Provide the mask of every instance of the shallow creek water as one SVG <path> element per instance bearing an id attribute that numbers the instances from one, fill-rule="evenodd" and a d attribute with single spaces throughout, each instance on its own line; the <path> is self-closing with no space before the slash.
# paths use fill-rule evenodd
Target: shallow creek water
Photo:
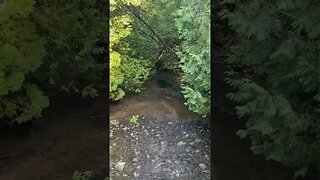
<path id="1" fill-rule="evenodd" d="M 211 147 L 210 136 L 210 122 L 209 117 L 205 119 L 194 113 L 190 112 L 184 104 L 184 99 L 180 91 L 178 77 L 174 74 L 167 72 L 162 72 L 145 83 L 144 88 L 141 93 L 128 95 L 121 102 L 111 105 L 110 110 L 110 118 L 119 121 L 119 125 L 110 125 L 110 179 L 209 179 L 211 166 L 210 159 L 210 151 Z M 134 114 L 139 116 L 138 124 L 130 123 L 130 119 Z"/>
<path id="2" fill-rule="evenodd" d="M 209 179 L 210 173 L 210 142 L 209 119 L 203 119 L 198 115 L 189 111 L 184 104 L 184 99 L 180 92 L 177 76 L 171 73 L 164 72 L 157 75 L 146 82 L 141 93 L 128 94 L 122 101 L 110 104 L 110 118 L 120 120 L 120 125 L 110 127 L 110 179 L 175 179 L 179 178 L 186 179 Z M 20 126 L 9 128 L 1 128 L 0 135 L 0 180 L 67 180 L 71 178 L 75 170 L 79 171 L 98 170 L 102 169 L 100 179 L 104 179 L 106 172 L 107 160 L 106 151 L 108 147 L 107 140 L 108 136 L 107 131 L 108 126 L 107 119 L 107 93 L 101 93 L 100 97 L 88 100 L 84 100 L 75 95 L 67 95 L 59 96 L 51 100 L 49 108 L 45 110 L 42 117 Z M 114 167 L 118 161 L 127 162 L 123 170 L 119 171 Z M 139 115 L 139 124 L 135 125 L 129 122 L 132 115 Z M 101 92 L 106 92 L 106 89 L 101 89 Z"/>
<path id="3" fill-rule="evenodd" d="M 106 98 L 102 96 L 89 100 L 81 100 L 82 97 L 66 95 L 68 96 L 57 97 L 45 111 L 42 118 L 36 119 L 24 125 L 17 127 L 1 129 L 0 136 L 0 180 L 70 180 L 75 170 L 84 171 L 98 169 L 102 166 L 106 166 L 107 160 L 106 154 L 107 142 L 107 127 Z"/>

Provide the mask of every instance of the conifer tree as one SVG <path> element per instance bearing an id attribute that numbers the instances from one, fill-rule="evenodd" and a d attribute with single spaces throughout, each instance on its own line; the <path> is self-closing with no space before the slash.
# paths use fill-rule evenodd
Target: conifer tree
<path id="1" fill-rule="evenodd" d="M 320 31 L 319 11 L 320 1 L 314 0 L 298 0 L 294 1 L 282 0 L 269 1 L 261 0 L 244 0 L 224 1 L 235 4 L 235 9 L 230 12 L 225 10 L 221 13 L 223 17 L 228 19 L 229 24 L 238 35 L 236 43 L 230 50 L 227 62 L 234 65 L 229 72 L 230 77 L 227 81 L 237 90 L 228 96 L 238 104 L 237 111 L 240 117 L 247 116 L 246 128 L 238 131 L 238 136 L 251 138 L 252 143 L 251 148 L 255 154 L 262 154 L 268 159 L 277 161 L 296 170 L 295 176 L 304 175 L 310 170 L 320 172 L 320 110 L 320 61 L 319 57 Z"/>

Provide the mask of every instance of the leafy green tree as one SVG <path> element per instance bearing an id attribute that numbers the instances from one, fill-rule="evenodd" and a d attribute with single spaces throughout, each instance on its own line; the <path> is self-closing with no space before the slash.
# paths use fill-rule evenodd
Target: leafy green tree
<path id="1" fill-rule="evenodd" d="M 56 91 L 62 90 L 80 92 L 84 95 L 95 96 L 96 92 L 92 83 L 100 80 L 104 75 L 107 66 L 102 57 L 106 55 L 106 27 L 107 19 L 105 18 L 106 10 L 104 1 L 100 0 L 80 0 L 70 1 L 56 0 L 52 1 L 46 0 L 36 2 L 32 16 L 38 27 L 38 33 L 48 41 L 45 46 L 48 53 L 44 60 L 43 64 L 34 75 L 35 79 L 43 84 L 48 88 L 52 88 Z M 52 86 L 48 86 L 48 81 Z"/>
<path id="2" fill-rule="evenodd" d="M 0 33 L 0 119 L 5 119 L 21 123 L 26 121 L 34 117 L 38 117 L 43 109 L 48 106 L 48 100 L 34 83 L 28 80 L 28 75 L 36 70 L 42 63 L 42 59 L 46 53 L 44 46 L 46 41 L 37 34 L 35 25 L 29 16 L 35 2 L 34 0 L 17 1 L 17 0 L 0 1 L 0 22 L 1 26 Z"/>
<path id="3" fill-rule="evenodd" d="M 182 69 L 181 82 L 182 92 L 186 100 L 186 104 L 191 111 L 198 113 L 204 116 L 208 116 L 210 112 L 210 71 L 210 24 L 210 0 L 182 0 L 180 3 L 180 7 L 175 13 L 175 22 L 181 38 L 182 39 L 181 48 L 177 51 L 180 61 L 179 67 Z"/>
<path id="4" fill-rule="evenodd" d="M 23 1 L 13 0 L 0 1 L 0 101 L 0 119 L 21 123 L 40 116 L 43 109 L 49 105 L 49 98 L 43 94 L 49 95 L 53 92 L 57 92 L 61 90 L 71 91 L 72 90 L 80 93 L 84 96 L 96 96 L 97 94 L 94 84 L 102 78 L 107 66 L 102 57 L 105 56 L 106 40 L 106 29 L 105 25 L 107 21 L 105 17 L 107 8 L 103 0 L 83 0 L 67 1 L 55 0 L 51 1 L 41 0 L 27 0 Z"/>
<path id="5" fill-rule="evenodd" d="M 305 175 L 308 170 L 316 170 L 320 173 L 320 116 L 319 112 L 320 102 L 320 73 L 319 48 L 320 40 L 319 1 L 313 0 L 299 0 L 295 1 L 279 0 L 274 1 L 256 0 L 237 1 L 233 1 L 235 9 L 230 12 L 226 10 L 221 13 L 223 17 L 228 19 L 230 25 L 238 35 L 237 43 L 231 48 L 227 62 L 235 65 L 230 69 L 228 82 L 236 88 L 236 92 L 229 94 L 230 98 L 239 104 L 237 111 L 239 115 L 248 117 L 246 128 L 238 131 L 238 135 L 242 137 L 250 137 L 252 144 L 251 148 L 255 154 L 263 154 L 268 159 L 277 161 L 296 170 L 295 176 Z"/>
<path id="6" fill-rule="evenodd" d="M 110 26 L 110 80 L 109 85 L 110 89 L 109 91 L 111 100 L 118 100 L 124 97 L 126 91 L 130 91 L 139 92 L 142 84 L 149 76 L 151 72 L 152 66 L 150 62 L 150 59 L 146 59 L 140 52 L 139 46 L 133 46 L 131 41 L 127 38 L 132 35 L 132 31 L 135 20 L 133 17 L 135 15 L 128 11 L 138 6 L 144 6 L 147 2 L 142 0 L 136 1 L 129 0 L 127 1 L 110 1 L 110 17 L 111 15 Z"/>

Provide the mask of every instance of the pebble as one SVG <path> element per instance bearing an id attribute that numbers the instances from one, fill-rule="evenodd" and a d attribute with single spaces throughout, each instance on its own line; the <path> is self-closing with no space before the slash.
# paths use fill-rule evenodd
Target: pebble
<path id="1" fill-rule="evenodd" d="M 207 166 L 205 164 L 201 163 L 200 162 L 199 167 L 203 170 L 207 168 Z"/>
<path id="2" fill-rule="evenodd" d="M 181 141 L 176 145 L 181 146 L 186 144 L 186 143 L 182 141 Z"/>
<path id="3" fill-rule="evenodd" d="M 156 134 L 156 137 L 160 137 L 160 134 Z"/>
<path id="4" fill-rule="evenodd" d="M 118 144 L 116 143 L 111 144 L 114 146 L 115 146 Z"/>
<path id="5" fill-rule="evenodd" d="M 139 159 L 135 158 L 134 157 L 133 162 L 137 162 L 138 160 Z"/>
<path id="6" fill-rule="evenodd" d="M 126 125 L 124 128 L 121 128 L 125 131 L 129 129 Z"/>
<path id="7" fill-rule="evenodd" d="M 168 122 L 169 125 L 172 125 L 174 123 L 172 122 Z"/>
<path id="8" fill-rule="evenodd" d="M 126 164 L 126 162 L 125 162 L 120 161 L 116 163 L 115 168 L 116 170 L 122 172 Z"/>
<path id="9" fill-rule="evenodd" d="M 178 170 L 176 170 L 176 177 L 180 177 L 180 174 Z"/>
<path id="10" fill-rule="evenodd" d="M 132 173 L 134 174 L 134 177 L 138 177 L 139 175 L 140 174 L 136 172 Z"/>

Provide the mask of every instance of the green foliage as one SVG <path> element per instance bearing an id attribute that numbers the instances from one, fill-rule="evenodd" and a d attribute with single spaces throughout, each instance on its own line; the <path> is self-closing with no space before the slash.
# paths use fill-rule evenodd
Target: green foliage
<path id="1" fill-rule="evenodd" d="M 123 55 L 128 51 L 127 44 L 120 41 L 131 34 L 131 29 L 130 22 L 132 22 L 132 18 L 126 14 L 116 16 L 111 16 L 110 25 L 109 23 L 110 31 L 110 47 L 109 45 L 110 58 L 109 62 L 110 66 L 109 77 L 110 77 L 109 82 L 109 99 L 114 100 L 118 100 L 123 98 L 125 94 L 124 90 L 119 86 L 123 83 L 124 77 L 124 73 L 122 69 L 121 70 L 121 65 L 122 61 L 127 57 Z M 110 5 L 111 13 L 116 13 L 119 5 L 115 2 L 113 3 L 112 0 Z"/>
<path id="2" fill-rule="evenodd" d="M 248 117 L 246 128 L 237 132 L 242 137 L 250 137 L 252 144 L 251 148 L 255 154 L 263 154 L 266 158 L 277 161 L 296 170 L 295 176 L 305 175 L 308 170 L 320 170 L 320 120 L 319 108 L 320 104 L 320 70 L 319 52 L 320 36 L 320 23 L 318 19 L 320 13 L 318 9 L 320 2 L 311 0 L 303 1 L 282 1 L 247 0 L 249 1 L 235 1 L 236 8 L 233 12 L 224 11 L 223 17 L 229 19 L 229 24 L 238 34 L 238 42 L 231 48 L 227 62 L 238 68 L 231 68 L 229 72 L 230 77 L 227 81 L 238 90 L 228 96 L 239 104 L 237 111 L 239 115 Z"/>
<path id="3" fill-rule="evenodd" d="M 166 45 L 172 48 L 176 46 L 179 36 L 178 31 L 175 26 L 174 17 L 172 13 L 176 10 L 178 6 L 174 1 L 168 0 L 159 0 L 146 3 L 138 9 L 134 9 L 143 19 L 154 31 L 164 42 Z M 132 36 L 128 37 L 128 41 L 134 49 L 132 49 L 133 53 L 138 56 L 142 57 L 147 60 L 151 63 L 152 67 L 155 67 L 155 64 L 160 61 L 173 64 L 178 58 L 173 57 L 160 41 L 148 28 L 145 24 L 138 19 L 133 22 L 133 27 Z M 169 68 L 168 66 L 163 68 Z M 165 65 L 165 63 L 162 64 Z"/>
<path id="4" fill-rule="evenodd" d="M 151 71 L 151 67 L 149 61 L 143 59 L 139 59 L 132 58 L 124 60 L 122 68 L 124 72 L 125 72 L 123 84 L 124 82 L 124 88 L 130 91 L 136 92 L 140 92 L 140 89 L 144 81 L 145 82 L 148 78 L 149 76 Z"/>
<path id="5" fill-rule="evenodd" d="M 142 56 L 146 54 L 136 53 L 141 51 L 141 45 L 133 42 L 140 42 L 137 38 L 141 38 L 141 36 L 136 37 L 137 33 L 132 34 L 133 28 L 137 24 L 131 13 L 123 10 L 123 4 L 127 5 L 131 8 L 141 6 L 146 2 L 142 1 L 134 1 L 133 0 L 120 2 L 114 1 L 110 2 L 111 17 L 110 24 L 110 67 L 109 98 L 112 100 L 118 100 L 122 99 L 127 91 L 140 92 L 141 87 L 143 83 L 149 76 L 151 72 L 152 68 L 150 61 L 150 59 L 145 59 L 149 56 Z M 142 44 L 146 42 L 144 38 L 141 41 Z M 134 41 L 130 40 L 132 37 Z M 130 48 L 134 46 L 134 49 Z"/>
<path id="6" fill-rule="evenodd" d="M 114 126 L 119 125 L 119 121 L 114 119 L 112 120 L 110 120 L 110 124 Z"/>
<path id="7" fill-rule="evenodd" d="M 36 23 L 39 29 L 39 34 L 47 40 L 46 49 L 48 53 L 44 60 L 43 64 L 34 75 L 35 79 L 46 84 L 48 82 L 57 89 L 68 91 L 82 92 L 84 96 L 89 92 L 92 92 L 90 96 L 94 96 L 94 88 L 92 83 L 100 80 L 104 75 L 107 65 L 107 63 L 99 59 L 106 54 L 106 34 L 105 25 L 107 22 L 105 15 L 106 8 L 100 8 L 104 6 L 104 2 L 99 0 L 77 0 L 70 2 L 60 0 L 52 1 L 45 0 L 37 2 L 35 10 L 32 14 L 33 19 Z"/>
<path id="8" fill-rule="evenodd" d="M 138 124 L 138 122 L 139 118 L 138 120 L 139 116 L 137 115 L 133 115 L 130 120 L 131 123 L 134 124 Z"/>
<path id="9" fill-rule="evenodd" d="M 182 92 L 186 100 L 186 104 L 191 111 L 198 113 L 205 117 L 210 113 L 210 47 L 210 1 L 196 0 L 197 1 L 182 0 L 180 9 L 175 12 L 176 17 L 175 22 L 180 34 L 180 38 L 182 39 L 181 49 L 176 52 L 180 59 L 180 67 L 182 71 L 181 82 Z"/>
<path id="10" fill-rule="evenodd" d="M 72 177 L 72 180 L 88 180 L 91 175 L 91 171 L 80 172 L 76 171 L 75 171 Z"/>
<path id="11" fill-rule="evenodd" d="M 103 1 L 99 0 L 77 0 L 70 2 L 58 0 L 53 1 L 27 0 L 23 1 L 13 0 L 0 1 L 0 22 L 1 26 L 0 31 L 0 119 L 3 120 L 15 121 L 19 123 L 25 122 L 35 117 L 39 117 L 43 109 L 49 105 L 49 100 L 46 95 L 60 90 L 81 92 L 83 96 L 96 96 L 97 92 L 93 84 L 101 79 L 106 68 L 107 63 L 102 61 L 101 56 L 105 55 L 106 39 L 105 23 L 108 21 L 105 17 L 106 8 Z M 40 90 L 45 90 L 44 93 Z"/>
<path id="12" fill-rule="evenodd" d="M 44 96 L 37 86 L 28 80 L 27 76 L 38 68 L 41 64 L 46 52 L 44 48 L 45 41 L 37 34 L 35 24 L 30 19 L 29 15 L 32 10 L 34 2 L 33 0 L 21 1 L 9 0 L 11 1 L 0 2 L 0 21 L 1 25 L 0 36 L 1 41 L 0 42 L 0 119 L 6 119 L 15 121 L 21 123 L 26 121 L 34 117 L 39 117 L 42 109 L 48 106 L 48 98 Z"/>

